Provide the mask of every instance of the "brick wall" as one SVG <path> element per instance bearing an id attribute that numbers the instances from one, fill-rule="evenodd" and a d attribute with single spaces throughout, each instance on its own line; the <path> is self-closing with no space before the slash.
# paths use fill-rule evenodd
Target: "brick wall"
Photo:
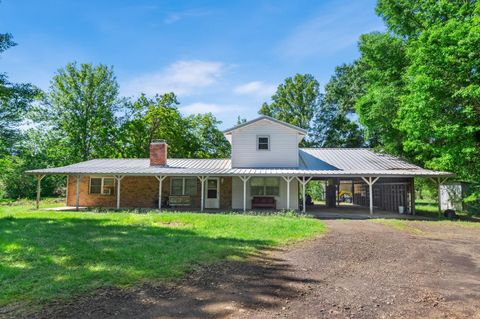
<path id="1" fill-rule="evenodd" d="M 116 190 L 112 195 L 89 194 L 89 190 L 90 176 L 84 176 L 80 178 L 79 206 L 96 207 L 116 207 L 116 198 L 115 194 Z M 67 194 L 67 206 L 76 206 L 76 179 L 73 175 L 68 177 Z"/>
<path id="2" fill-rule="evenodd" d="M 158 207 L 158 181 L 155 177 L 127 176 L 121 180 L 121 199 L 120 206 L 126 208 L 154 208 Z M 80 181 L 79 205 L 87 207 L 116 207 L 116 189 L 111 195 L 89 194 L 90 176 L 83 176 Z M 220 207 L 223 209 L 231 209 L 232 191 L 232 177 L 224 177 L 220 185 Z M 69 176 L 68 180 L 67 195 L 67 206 L 75 206 L 76 202 L 76 180 L 74 176 Z M 192 196 L 192 204 L 191 208 L 199 209 L 201 200 L 201 185 L 197 178 L 197 195 Z M 170 193 L 170 177 L 164 179 L 162 186 L 162 199 L 167 198 Z"/>
<path id="3" fill-rule="evenodd" d="M 224 177 L 220 179 L 220 208 L 223 209 L 231 209 L 232 207 L 232 177 Z M 223 178 L 223 184 L 221 181 Z"/>

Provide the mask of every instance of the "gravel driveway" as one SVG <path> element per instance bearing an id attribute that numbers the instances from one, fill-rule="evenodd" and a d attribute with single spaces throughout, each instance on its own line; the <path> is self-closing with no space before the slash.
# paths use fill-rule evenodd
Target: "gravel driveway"
<path id="1" fill-rule="evenodd" d="M 438 225 L 433 222 L 420 223 L 415 232 L 403 231 L 372 221 L 356 221 L 327 220 L 328 232 L 325 236 L 280 250 L 268 252 L 253 258 L 251 262 L 228 262 L 194 271 L 187 278 L 172 284 L 147 284 L 138 288 L 125 290 L 113 289 L 101 291 L 66 304 L 52 304 L 36 317 L 48 318 L 274 318 L 480 318 L 480 228 Z"/>

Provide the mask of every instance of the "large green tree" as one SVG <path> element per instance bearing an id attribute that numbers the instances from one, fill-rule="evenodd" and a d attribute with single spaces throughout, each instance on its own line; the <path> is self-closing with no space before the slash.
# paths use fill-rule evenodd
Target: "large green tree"
<path id="1" fill-rule="evenodd" d="M 227 157 L 229 153 L 229 145 L 218 128 L 220 122 L 211 114 L 202 114 L 185 117 L 180 113 L 177 107 L 179 103 L 175 94 L 171 92 L 162 95 L 158 95 L 153 98 L 142 95 L 133 102 L 128 103 L 126 113 L 118 132 L 118 148 L 122 157 L 132 157 L 143 158 L 149 156 L 149 146 L 151 141 L 155 139 L 165 139 L 169 146 L 169 156 L 179 158 L 204 158 Z"/>
<path id="2" fill-rule="evenodd" d="M 187 118 L 190 123 L 193 135 L 195 136 L 197 147 L 196 147 L 194 156 L 198 158 L 227 158 L 230 154 L 230 145 L 224 136 L 224 134 L 217 128 L 221 123 L 210 112 L 205 114 L 201 114 L 193 115 Z"/>
<path id="3" fill-rule="evenodd" d="M 119 106 L 118 92 L 119 87 L 112 68 L 101 64 L 95 66 L 91 64 L 84 64 L 70 63 L 63 68 L 59 70 L 53 78 L 47 100 L 47 119 L 53 130 L 57 131 L 60 139 L 66 140 L 68 147 L 67 155 L 71 162 L 88 160 L 94 158 L 110 157 L 114 154 L 113 149 L 116 137 L 115 133 L 116 121 L 115 113 Z"/>
<path id="4" fill-rule="evenodd" d="M 276 92 L 272 97 L 272 103 L 264 103 L 259 110 L 259 114 L 267 115 L 300 127 L 309 130 L 311 127 L 312 120 L 320 102 L 321 95 L 318 81 L 311 74 L 296 74 L 295 76 L 286 78 L 284 82 L 279 85 Z"/>
<path id="5" fill-rule="evenodd" d="M 325 87 L 325 92 L 322 96 L 317 110 L 316 110 L 311 133 L 312 144 L 318 147 L 359 147 L 364 146 L 365 142 L 363 129 L 359 126 L 354 107 L 357 100 L 362 93 L 362 82 L 356 71 L 356 65 L 343 65 L 336 68 L 335 73 Z"/>
<path id="6" fill-rule="evenodd" d="M 31 181 L 23 175 L 23 170 L 25 162 L 22 157 L 22 150 L 21 143 L 26 134 L 20 130 L 20 126 L 26 123 L 27 115 L 32 108 L 32 102 L 41 94 L 40 90 L 30 84 L 23 84 L 13 83 L 9 81 L 7 74 L 0 72 L 0 198 L 5 197 L 16 197 L 28 194 L 28 189 L 24 186 Z M 0 54 L 9 48 L 16 45 L 11 34 L 4 33 L 0 35 Z"/>
<path id="7" fill-rule="evenodd" d="M 166 139 L 169 145 L 169 155 L 176 157 L 191 157 L 193 152 L 190 146 L 193 142 L 196 147 L 196 142 L 190 132 L 190 125 L 188 121 L 182 117 L 177 107 L 178 103 L 177 98 L 174 93 L 167 93 L 162 95 L 158 95 L 152 98 L 142 95 L 132 103 L 130 103 L 127 109 L 127 115 L 122 124 L 119 130 L 119 140 L 122 157 L 136 157 L 143 158 L 149 156 L 149 146 L 151 141 L 155 139 Z"/>
<path id="8" fill-rule="evenodd" d="M 405 82 L 404 91 L 400 98 L 400 108 L 398 114 L 398 127 L 404 135 L 402 139 L 405 150 L 413 153 L 415 158 L 431 168 L 448 170 L 458 173 L 460 178 L 478 182 L 480 178 L 480 78 L 479 71 L 480 59 L 479 49 L 480 45 L 480 3 L 476 1 L 404 1 L 380 0 L 376 10 L 384 19 L 391 32 L 405 40 L 405 54 L 408 64 L 404 71 L 403 78 Z"/>
<path id="9" fill-rule="evenodd" d="M 403 135 L 398 126 L 398 114 L 400 107 L 401 97 L 404 92 L 405 86 L 403 75 L 408 64 L 405 52 L 405 44 L 404 40 L 389 33 L 374 33 L 362 35 L 359 42 L 361 56 L 355 65 L 358 74 L 363 79 L 362 94 L 355 103 L 355 108 L 359 116 L 359 120 L 366 129 L 367 139 L 371 141 L 374 146 L 378 146 L 392 154 L 406 156 L 402 145 Z"/>
<path id="10" fill-rule="evenodd" d="M 11 83 L 8 79 L 7 74 L 0 72 L 0 157 L 15 152 L 14 148 L 15 144 L 20 140 L 21 136 L 19 129 L 19 125 L 25 121 L 25 116 L 30 109 L 32 101 L 40 94 L 40 90 L 29 84 L 23 84 Z M 5 33 L 0 35 L 0 54 L 9 48 L 16 45 L 11 34 Z"/>

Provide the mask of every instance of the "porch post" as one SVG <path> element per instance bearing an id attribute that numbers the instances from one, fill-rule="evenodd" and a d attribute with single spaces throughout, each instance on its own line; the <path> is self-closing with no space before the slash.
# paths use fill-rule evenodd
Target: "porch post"
<path id="1" fill-rule="evenodd" d="M 162 198 L 162 186 L 163 180 L 167 177 L 165 176 L 160 175 L 155 177 L 159 182 L 159 190 L 158 205 L 158 209 L 161 210 Z"/>
<path id="2" fill-rule="evenodd" d="M 121 189 L 121 180 L 125 177 L 121 175 L 117 175 L 119 176 L 114 176 L 114 177 L 117 182 L 117 194 L 116 209 L 119 209 L 120 207 Z"/>
<path id="3" fill-rule="evenodd" d="M 250 178 L 250 176 L 239 176 L 239 177 L 243 182 L 243 210 L 245 213 L 246 209 L 246 184 L 247 182 Z"/>
<path id="4" fill-rule="evenodd" d="M 287 176 L 289 177 L 282 176 L 283 178 L 287 183 L 287 209 L 290 209 L 290 183 L 293 178 L 295 177 L 291 176 Z"/>
<path id="5" fill-rule="evenodd" d="M 79 201 L 80 185 L 80 180 L 82 176 L 83 175 L 75 175 L 76 181 L 76 211 L 80 210 L 79 209 Z"/>
<path id="6" fill-rule="evenodd" d="M 46 176 L 44 175 L 35 175 L 35 177 L 37 181 L 36 198 L 36 207 L 37 211 L 39 209 L 39 205 L 41 192 L 41 180 Z"/>
<path id="7" fill-rule="evenodd" d="M 307 179 L 306 180 L 304 175 L 301 180 L 298 176 L 297 178 L 298 182 L 302 185 L 303 203 L 303 208 L 302 210 L 305 214 L 306 210 L 306 184 L 313 178 L 311 177 L 310 177 Z"/>
<path id="8" fill-rule="evenodd" d="M 372 180 L 372 177 L 368 177 L 368 180 L 364 177 L 361 178 L 369 185 L 369 207 L 370 215 L 374 214 L 373 213 L 373 185 L 379 178 L 380 177 L 376 177 L 376 178 Z"/>
<path id="9" fill-rule="evenodd" d="M 207 178 L 206 176 L 197 176 L 199 179 L 201 183 L 201 211 L 205 210 L 204 209 L 204 185 Z"/>
<path id="10" fill-rule="evenodd" d="M 414 215 L 416 214 L 415 205 L 415 195 L 416 197 L 415 191 L 415 187 L 414 178 L 412 178 L 411 181 L 411 187 L 410 185 L 411 191 L 411 211 L 412 215 Z"/>

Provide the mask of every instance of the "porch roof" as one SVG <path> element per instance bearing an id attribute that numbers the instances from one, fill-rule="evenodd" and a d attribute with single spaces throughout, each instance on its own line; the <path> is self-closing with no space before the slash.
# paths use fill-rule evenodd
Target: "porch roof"
<path id="1" fill-rule="evenodd" d="M 150 159 L 96 159 L 61 167 L 31 170 L 25 173 L 30 174 L 62 174 L 117 175 L 132 175 L 141 176 L 164 175 L 186 175 L 237 176 L 252 175 L 265 176 L 294 176 L 337 177 L 381 176 L 396 177 L 411 177 L 416 176 L 439 177 L 453 176 L 452 173 L 428 170 L 409 163 L 393 156 L 376 153 L 368 149 L 356 149 L 334 148 L 314 149 L 299 149 L 299 166 L 291 168 L 278 168 L 272 167 L 258 168 L 232 168 L 230 159 L 167 159 L 167 166 L 150 166 Z"/>

